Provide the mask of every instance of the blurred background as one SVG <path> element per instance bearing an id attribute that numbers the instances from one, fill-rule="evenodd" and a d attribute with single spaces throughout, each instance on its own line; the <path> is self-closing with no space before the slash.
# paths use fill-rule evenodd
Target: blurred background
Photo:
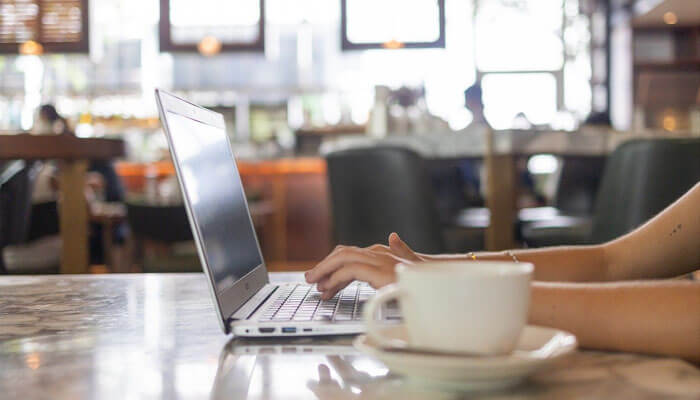
<path id="1" fill-rule="evenodd" d="M 325 256 L 336 243 L 362 245 L 385 240 L 387 232 L 398 229 L 418 250 L 459 252 L 554 244 L 599 242 L 632 229 L 671 201 L 658 192 L 680 193 L 699 179 L 695 167 L 660 160 L 659 153 L 678 163 L 684 156 L 675 149 L 659 151 L 660 146 L 684 147 L 691 164 L 700 132 L 700 6 L 691 0 L 201 0 L 0 0 L 0 273 L 200 271 L 194 245 L 154 101 L 154 87 L 163 88 L 224 115 L 266 261 L 271 269 L 304 269 Z M 648 206 L 623 205 L 622 181 L 658 202 Z M 654 165 L 660 181 L 679 188 L 647 189 L 648 173 L 634 180 L 643 165 Z M 603 212 L 617 208 L 635 211 L 635 217 L 618 221 Z"/>

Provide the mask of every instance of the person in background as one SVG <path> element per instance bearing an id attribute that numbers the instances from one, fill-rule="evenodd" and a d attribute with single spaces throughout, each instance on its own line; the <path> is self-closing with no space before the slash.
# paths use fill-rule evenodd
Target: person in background
<path id="1" fill-rule="evenodd" d="M 29 235 L 34 237 L 58 233 L 58 227 L 56 206 L 58 182 L 55 165 L 48 163 L 42 167 L 37 178 L 32 198 L 34 205 L 33 215 L 40 216 L 41 221 L 33 222 L 32 227 L 34 231 Z M 101 160 L 91 160 L 86 178 L 86 196 L 89 203 L 94 201 L 123 202 L 125 197 L 123 185 L 110 161 Z M 31 133 L 37 135 L 64 135 L 73 133 L 66 119 L 59 114 L 54 106 L 50 104 L 45 104 L 40 107 Z M 103 264 L 102 233 L 102 228 L 101 224 L 91 223 L 90 250 L 91 264 Z M 126 227 L 122 225 L 117 225 L 113 234 L 115 241 L 122 243 L 126 235 Z"/>
<path id="2" fill-rule="evenodd" d="M 479 83 L 475 83 L 464 91 L 464 96 L 465 106 L 472 114 L 472 122 L 464 129 L 466 130 L 485 127 L 490 128 L 490 126 L 485 117 L 484 111 L 483 94 L 481 86 Z"/>
<path id="3" fill-rule="evenodd" d="M 674 356 L 700 362 L 700 282 L 697 278 L 700 259 L 700 181 L 679 199 L 639 228 L 612 241 L 598 245 L 557 247 L 448 255 L 431 255 L 416 253 L 393 232 L 389 237 L 388 246 L 378 244 L 365 248 L 339 246 L 315 267 L 305 273 L 306 281 L 316 284 L 324 299 L 328 299 L 354 280 L 367 281 L 374 287 L 380 287 L 396 281 L 395 266 L 398 262 L 410 264 L 423 261 L 466 261 L 497 260 L 513 262 L 530 262 L 535 266 L 529 317 L 529 323 L 564 329 L 577 335 L 581 347 Z"/>
<path id="4" fill-rule="evenodd" d="M 465 207 L 479 207 L 484 205 L 483 197 L 485 193 L 481 183 L 485 178 L 482 166 L 474 161 L 464 160 L 459 163 L 458 168 L 462 183 L 462 188 L 466 201 Z M 457 133 L 463 135 L 479 135 L 486 140 L 485 136 L 492 128 L 485 117 L 483 97 L 483 92 L 480 84 L 476 83 L 465 90 L 464 95 L 465 106 L 472 114 L 471 124 Z M 526 160 L 519 160 L 516 166 L 520 185 L 518 192 L 518 208 L 544 206 L 544 197 L 537 192 L 534 179 L 527 169 Z M 518 114 L 525 116 L 522 112 Z"/>
<path id="5" fill-rule="evenodd" d="M 472 120 L 470 124 L 458 133 L 462 135 L 478 135 L 484 140 L 488 131 L 492 129 L 485 117 L 481 85 L 477 83 L 465 90 L 464 97 L 465 107 L 472 113 Z M 466 201 L 466 206 L 479 207 L 484 205 L 481 183 L 482 181 L 481 163 L 468 160 L 464 160 L 459 163 L 458 168 L 462 182 L 462 188 Z"/>
<path id="6" fill-rule="evenodd" d="M 441 164 L 431 167 L 431 177 L 441 220 L 446 222 L 451 220 L 465 208 L 484 207 L 484 197 L 482 191 L 482 162 L 478 160 L 461 160 L 456 163 Z M 464 91 L 464 105 L 470 112 L 473 120 L 464 128 L 450 134 L 460 136 L 456 139 L 462 143 L 459 147 L 466 148 L 482 146 L 485 141 L 486 135 L 490 127 L 484 116 L 480 84 L 475 84 Z"/>
<path id="7" fill-rule="evenodd" d="M 32 129 L 32 134 L 39 135 L 44 135 L 53 134 L 55 135 L 71 133 L 66 119 L 59 115 L 54 106 L 49 104 L 43 104 L 40 108 Z"/>

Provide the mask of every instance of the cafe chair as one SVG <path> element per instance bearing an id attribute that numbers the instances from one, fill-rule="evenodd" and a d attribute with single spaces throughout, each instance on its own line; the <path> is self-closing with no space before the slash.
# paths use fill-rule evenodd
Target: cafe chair
<path id="1" fill-rule="evenodd" d="M 416 252 L 437 253 L 444 251 L 444 246 L 439 215 L 434 197 L 432 185 L 422 158 L 414 151 L 403 147 L 380 147 L 360 148 L 331 152 L 326 155 L 335 237 L 338 244 L 364 247 L 377 243 L 387 244 L 388 235 L 392 232 L 397 232 Z"/>
<path id="2" fill-rule="evenodd" d="M 526 243 L 531 247 L 537 247 L 570 244 L 593 244 L 605 242 L 625 234 L 639 226 L 672 203 L 700 181 L 700 138 L 686 139 L 639 139 L 625 142 L 616 149 L 607 161 L 596 199 L 593 216 L 590 220 L 585 218 L 572 216 L 562 216 L 549 221 L 535 222 L 523 228 L 523 235 Z"/>
<path id="3" fill-rule="evenodd" d="M 522 241 L 524 236 L 523 231 L 534 223 L 538 223 L 542 226 L 552 222 L 565 223 L 573 228 L 575 226 L 585 229 L 590 229 L 596 196 L 602 177 L 605 164 L 605 158 L 596 156 L 564 156 L 562 162 L 562 167 L 557 176 L 557 187 L 552 206 L 524 208 L 518 211 L 518 225 L 517 229 L 518 239 Z"/>
<path id="4" fill-rule="evenodd" d="M 141 266 L 144 272 L 201 272 L 201 268 L 194 245 L 192 234 L 184 205 L 180 204 L 163 204 L 127 201 L 126 206 L 127 219 L 134 243 L 135 262 Z"/>
<path id="5" fill-rule="evenodd" d="M 33 240 L 30 236 L 30 229 L 32 221 L 32 206 L 31 202 L 33 185 L 39 169 L 39 164 L 16 160 L 0 164 L 0 273 L 23 274 L 33 274 L 54 273 L 58 272 L 60 262 L 61 244 L 60 236 L 55 235 L 47 236 Z"/>
<path id="6" fill-rule="evenodd" d="M 558 175 L 556 192 L 554 198 L 553 206 L 524 208 L 519 211 L 519 220 L 526 222 L 533 222 L 550 219 L 559 216 L 591 216 L 594 208 L 596 194 L 601 181 L 606 160 L 602 157 L 574 156 L 564 156 L 562 162 L 562 167 Z"/>

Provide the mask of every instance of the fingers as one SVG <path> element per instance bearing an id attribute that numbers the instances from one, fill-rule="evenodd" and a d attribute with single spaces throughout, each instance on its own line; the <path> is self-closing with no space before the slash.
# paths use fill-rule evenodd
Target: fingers
<path id="1" fill-rule="evenodd" d="M 330 369 L 325 364 L 321 364 L 318 366 L 319 382 L 327 382 L 332 380 L 331 378 Z"/>
<path id="2" fill-rule="evenodd" d="M 326 279 L 321 286 L 317 285 L 317 289 L 322 292 L 321 298 L 325 300 L 330 298 L 343 289 L 355 280 L 359 280 L 368 281 L 371 277 L 373 273 L 380 273 L 377 269 L 366 265 L 350 263 L 337 270 Z"/>
<path id="3" fill-rule="evenodd" d="M 337 293 L 341 291 L 351 283 L 352 283 L 352 280 L 348 281 L 344 281 L 329 288 L 325 290 L 318 289 L 321 291 L 321 300 L 328 300 L 334 297 Z"/>
<path id="4" fill-rule="evenodd" d="M 381 262 L 380 258 L 382 254 L 370 251 L 366 249 L 361 249 L 354 247 L 343 247 L 335 250 L 315 267 L 305 273 L 305 278 L 308 283 L 316 283 L 339 268 L 346 264 L 350 263 L 370 265 L 376 265 Z"/>
<path id="5" fill-rule="evenodd" d="M 397 233 L 393 232 L 389 235 L 389 247 L 391 251 L 399 257 L 414 261 L 419 261 L 420 259 L 412 249 L 401 239 Z"/>
<path id="6" fill-rule="evenodd" d="M 318 290 L 322 292 L 322 299 L 329 299 L 348 285 L 356 280 L 367 282 L 375 288 L 383 286 L 394 281 L 394 272 L 393 268 L 378 268 L 366 265 L 358 264 L 349 264 L 337 270 L 324 282 L 323 287 L 318 287 Z"/>
<path id="7" fill-rule="evenodd" d="M 389 254 L 393 254 L 389 246 L 385 245 L 378 244 L 374 244 L 374 245 L 365 248 L 374 252 Z"/>

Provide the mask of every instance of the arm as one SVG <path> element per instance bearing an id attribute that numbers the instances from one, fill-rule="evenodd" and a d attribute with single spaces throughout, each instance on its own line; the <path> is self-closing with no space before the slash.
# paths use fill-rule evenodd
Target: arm
<path id="1" fill-rule="evenodd" d="M 700 184 L 699 182 L 690 191 L 645 224 L 627 235 L 602 245 L 588 246 L 570 246 L 476 254 L 476 260 L 501 260 L 512 261 L 511 253 L 520 261 L 531 262 L 536 266 L 534 280 L 545 281 L 599 282 L 606 281 L 658 278 L 664 278 L 681 275 L 697 269 L 700 264 Z M 415 253 L 393 232 L 389 238 L 389 246 L 375 245 L 365 248 L 339 246 L 325 259 L 305 274 L 308 283 L 318 283 L 318 287 L 327 296 L 331 296 L 355 279 L 365 280 L 377 288 L 395 280 L 394 265 L 399 262 L 414 262 L 434 260 L 470 260 L 469 255 L 430 255 Z"/>
<path id="2" fill-rule="evenodd" d="M 700 282 L 684 281 L 657 281 L 592 284 L 558 283 L 543 283 L 537 282 L 533 284 L 529 319 L 532 324 L 556 327 L 576 334 L 581 346 L 587 348 L 669 355 L 700 362 Z"/>
<path id="3" fill-rule="evenodd" d="M 636 230 L 609 243 L 605 247 L 607 263 L 608 280 L 665 278 L 676 276 L 691 272 L 700 268 L 700 181 L 688 192 L 655 217 Z"/>
<path id="4" fill-rule="evenodd" d="M 529 262 L 536 266 L 534 273 L 534 279 L 538 281 L 559 281 L 582 282 L 603 281 L 607 280 L 607 263 L 605 251 L 603 246 L 563 246 L 537 249 L 515 250 L 508 252 L 479 252 L 474 254 L 475 260 L 490 260 L 513 261 L 512 253 L 520 262 Z M 473 260 L 469 257 L 460 255 L 439 256 L 427 256 L 425 260 L 433 260 L 437 261 L 450 259 Z"/>
<path id="5" fill-rule="evenodd" d="M 542 281 L 563 281 L 582 282 L 669 278 L 687 273 L 700 268 L 700 182 L 693 188 L 663 211 L 637 229 L 619 238 L 605 244 L 592 246 L 568 246 L 510 251 L 520 261 L 532 262 L 535 266 L 535 279 Z M 513 260 L 508 252 L 475 253 L 476 260 Z M 419 255 L 429 260 L 468 259 L 462 255 L 433 256 L 427 255 Z"/>

